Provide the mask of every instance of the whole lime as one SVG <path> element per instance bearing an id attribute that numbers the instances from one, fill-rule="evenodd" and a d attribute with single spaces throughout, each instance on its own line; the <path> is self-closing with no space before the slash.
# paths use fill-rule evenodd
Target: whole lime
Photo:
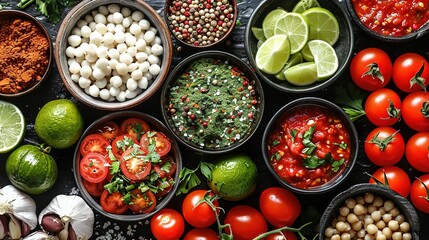
<path id="1" fill-rule="evenodd" d="M 215 193 L 220 195 L 223 199 L 231 201 L 239 201 L 249 196 L 255 190 L 256 186 L 257 167 L 249 156 L 240 154 L 236 154 L 232 155 L 227 155 L 222 157 L 215 162 L 211 178 L 208 182 L 210 189 Z"/>
<path id="2" fill-rule="evenodd" d="M 37 134 L 44 142 L 53 148 L 60 149 L 64 149 L 69 147 L 76 143 L 82 133 L 84 125 L 83 120 L 78 108 L 71 100 L 63 99 L 56 99 L 58 100 L 53 100 L 45 104 L 40 110 L 36 118 L 34 127 Z"/>

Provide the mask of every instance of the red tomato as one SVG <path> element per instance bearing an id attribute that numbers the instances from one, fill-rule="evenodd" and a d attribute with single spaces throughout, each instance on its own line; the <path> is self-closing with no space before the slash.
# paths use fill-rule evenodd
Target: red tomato
<path id="1" fill-rule="evenodd" d="M 102 193 L 103 193 L 105 189 L 104 190 L 104 185 L 106 182 L 107 181 L 103 181 L 98 183 L 92 183 L 84 179 L 82 179 L 83 185 L 88 193 L 92 196 L 96 197 L 100 197 Z"/>
<path id="2" fill-rule="evenodd" d="M 410 191 L 411 185 L 410 180 L 406 172 L 400 168 L 395 166 L 387 166 L 379 169 L 371 175 L 382 183 L 386 184 L 384 180 L 385 179 L 384 174 L 386 175 L 389 187 L 405 198 L 407 198 L 408 195 Z M 375 181 L 372 177 L 369 181 L 369 183 L 375 184 Z"/>
<path id="3" fill-rule="evenodd" d="M 405 92 L 412 92 L 425 89 L 429 82 L 429 64 L 424 57 L 418 54 L 414 53 L 405 53 L 396 59 L 393 65 L 393 72 L 392 76 L 395 84 L 399 89 Z"/>
<path id="4" fill-rule="evenodd" d="M 128 205 L 123 202 L 123 196 L 124 195 L 119 192 L 114 192 L 110 194 L 107 190 L 106 191 L 105 189 L 100 198 L 100 203 L 103 210 L 110 213 L 117 214 L 124 214 L 128 209 Z"/>
<path id="5" fill-rule="evenodd" d="M 131 198 L 132 204 L 129 205 L 129 209 L 134 213 L 137 214 L 148 213 L 153 211 L 156 205 L 157 201 L 155 196 L 150 190 L 143 193 L 142 193 L 140 189 L 135 189 L 131 191 Z"/>
<path id="6" fill-rule="evenodd" d="M 162 162 L 153 164 L 153 168 L 158 174 L 160 178 L 163 178 L 167 176 L 172 176 L 176 170 L 177 166 L 176 163 L 171 156 L 167 155 L 165 156 L 161 157 L 161 161 Z"/>
<path id="7" fill-rule="evenodd" d="M 112 152 L 117 159 L 120 159 L 123 153 L 124 152 L 135 144 L 139 145 L 139 141 L 134 137 L 130 135 L 126 134 L 122 135 L 121 135 L 115 138 L 112 143 Z"/>
<path id="8" fill-rule="evenodd" d="M 173 178 L 169 176 L 168 176 L 164 178 L 158 178 L 156 181 L 156 185 L 158 189 L 158 191 L 155 195 L 156 197 L 160 197 L 164 196 L 170 192 L 175 182 Z"/>
<path id="9" fill-rule="evenodd" d="M 147 152 L 148 152 L 149 145 L 154 144 L 155 144 L 155 152 L 159 154 L 160 156 L 164 156 L 170 151 L 171 147 L 171 143 L 170 141 L 163 133 L 159 132 L 147 132 L 141 137 L 140 144 L 143 150 Z"/>
<path id="10" fill-rule="evenodd" d="M 218 233 L 217 234 L 214 230 L 207 228 L 194 228 L 185 235 L 184 240 L 219 240 Z"/>
<path id="11" fill-rule="evenodd" d="M 106 138 L 109 142 L 112 142 L 116 137 L 120 135 L 120 130 L 119 125 L 112 121 L 108 121 L 110 122 L 105 123 L 99 128 L 96 131 L 96 133 L 100 134 Z"/>
<path id="12" fill-rule="evenodd" d="M 245 240 L 252 239 L 258 236 L 263 233 L 267 232 L 268 227 L 266 222 L 262 214 L 256 209 L 252 207 L 244 205 L 237 205 L 230 209 L 227 213 L 224 222 L 226 224 L 230 224 L 231 229 L 225 227 L 225 232 L 230 235 L 230 229 L 233 232 L 234 240 Z"/>
<path id="13" fill-rule="evenodd" d="M 272 234 L 268 236 L 265 240 L 298 240 L 298 239 L 294 233 L 290 231 L 285 231 L 284 230 L 283 235 L 279 233 Z"/>
<path id="14" fill-rule="evenodd" d="M 109 171 L 109 165 L 104 156 L 99 153 L 87 153 L 80 161 L 80 167 L 79 165 L 80 174 L 84 179 L 92 183 L 99 183 L 103 181 L 108 175 Z"/>
<path id="15" fill-rule="evenodd" d="M 377 89 L 381 88 L 385 86 L 390 82 L 392 75 L 392 63 L 389 57 L 383 50 L 376 48 L 366 48 L 357 53 L 353 58 L 350 67 L 350 71 L 352 79 L 356 85 L 365 90 L 369 91 L 373 91 Z"/>
<path id="16" fill-rule="evenodd" d="M 144 121 L 142 119 L 134 118 L 128 118 L 121 124 L 120 129 L 123 134 L 127 134 L 132 136 L 136 138 L 136 139 L 140 139 L 142 135 L 146 132 L 150 130 L 150 128 L 148 124 Z"/>
<path id="17" fill-rule="evenodd" d="M 375 91 L 370 94 L 366 100 L 365 105 L 365 111 L 366 115 L 370 122 L 377 126 L 390 126 L 396 123 L 400 119 L 401 107 L 401 100 L 398 94 L 392 90 L 387 88 L 383 88 Z"/>
<path id="18" fill-rule="evenodd" d="M 136 181 L 141 180 L 148 176 L 151 170 L 151 164 L 150 160 L 142 159 L 147 154 L 140 149 L 130 148 L 124 152 L 121 158 L 120 163 L 121 172 L 128 178 Z"/>
<path id="19" fill-rule="evenodd" d="M 291 192 L 283 188 L 277 187 L 271 187 L 264 190 L 261 194 L 259 200 L 259 207 L 263 215 L 268 222 L 273 226 L 277 228 L 288 226 L 292 226 L 295 221 L 299 216 L 301 212 L 301 205 L 297 197 Z"/>
<path id="20" fill-rule="evenodd" d="M 402 117 L 406 124 L 412 129 L 416 131 L 429 131 L 429 92 L 418 91 L 407 95 L 403 101 L 402 106 Z"/>
<path id="21" fill-rule="evenodd" d="M 429 213 L 429 200 L 428 191 L 427 187 L 429 187 L 429 174 L 425 174 L 414 181 L 411 187 L 410 195 L 410 199 L 413 205 L 419 210 L 425 213 Z"/>
<path id="22" fill-rule="evenodd" d="M 365 152 L 370 161 L 379 166 L 390 166 L 395 164 L 399 162 L 404 154 L 405 148 L 405 143 L 403 138 L 400 132 L 390 127 L 378 127 L 371 131 L 366 138 L 364 145 Z"/>
<path id="23" fill-rule="evenodd" d="M 169 240 L 176 240 L 180 238 L 184 232 L 185 226 L 185 222 L 181 214 L 175 210 L 167 208 L 163 208 L 158 212 L 151 218 L 150 225 L 151 231 L 156 239 Z"/>
<path id="24" fill-rule="evenodd" d="M 412 167 L 419 171 L 424 172 L 429 172 L 429 132 L 419 132 L 411 137 L 407 142 L 405 150 L 406 158 Z"/>
<path id="25" fill-rule="evenodd" d="M 194 190 L 187 195 L 183 201 L 182 206 L 182 212 L 185 219 L 189 224 L 195 227 L 200 228 L 210 227 L 209 226 L 216 222 L 216 215 L 212 208 L 208 204 L 204 202 L 197 204 L 200 200 L 204 199 L 204 197 L 208 190 Z M 214 200 L 212 204 L 216 207 L 220 206 L 217 200 Z M 213 193 L 210 193 L 210 196 L 213 196 Z"/>
<path id="26" fill-rule="evenodd" d="M 85 137 L 82 141 L 80 145 L 80 153 L 84 156 L 90 152 L 94 152 L 99 153 L 103 155 L 107 155 L 107 149 L 106 149 L 110 144 L 108 140 L 103 136 L 99 134 L 90 134 Z"/>

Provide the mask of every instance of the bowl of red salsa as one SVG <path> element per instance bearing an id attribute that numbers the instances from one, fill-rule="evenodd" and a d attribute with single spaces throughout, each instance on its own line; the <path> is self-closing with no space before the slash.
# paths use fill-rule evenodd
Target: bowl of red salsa
<path id="1" fill-rule="evenodd" d="M 358 141 L 356 129 L 353 124 L 340 107 L 327 100 L 314 97 L 303 97 L 295 100 L 287 104 L 276 113 L 269 122 L 264 132 L 262 141 L 263 157 L 269 170 L 275 178 L 282 186 L 298 193 L 309 194 L 323 193 L 333 189 L 343 181 L 351 171 L 356 161 L 358 150 Z"/>
<path id="2" fill-rule="evenodd" d="M 361 29 L 376 39 L 389 42 L 406 42 L 421 37 L 429 31 L 429 26 L 428 22 L 429 18 L 429 0 L 423 0 L 396 1 L 392 0 L 383 1 L 371 0 L 347 0 L 346 5 L 351 17 Z"/>

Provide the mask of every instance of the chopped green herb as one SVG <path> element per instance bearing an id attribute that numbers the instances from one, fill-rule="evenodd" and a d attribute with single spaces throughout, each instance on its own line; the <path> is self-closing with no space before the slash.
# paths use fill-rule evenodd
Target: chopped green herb
<path id="1" fill-rule="evenodd" d="M 279 144 L 280 142 L 277 140 L 273 140 L 272 145 L 273 147 Z"/>
<path id="2" fill-rule="evenodd" d="M 313 153 L 316 148 L 316 146 L 312 141 L 311 143 L 311 139 L 314 133 L 315 129 L 315 125 L 313 125 L 304 133 L 302 142 L 305 147 L 302 151 L 302 153 L 309 155 Z"/>
<path id="3" fill-rule="evenodd" d="M 333 172 L 338 172 L 343 164 L 344 164 L 345 160 L 346 159 L 342 158 L 339 160 L 335 160 L 337 161 L 333 160 L 331 163 L 331 168 Z"/>
<path id="4" fill-rule="evenodd" d="M 110 167 L 110 173 L 113 175 L 117 174 L 121 172 L 120 167 L 120 162 L 118 161 L 113 161 Z"/>
<path id="5" fill-rule="evenodd" d="M 314 155 L 310 155 L 303 159 L 303 162 L 302 162 L 305 167 L 310 169 L 314 169 L 325 164 L 326 163 L 324 159 L 320 159 L 316 156 Z"/>
<path id="6" fill-rule="evenodd" d="M 292 141 L 294 142 L 295 139 L 297 134 L 297 130 L 293 129 L 294 130 L 291 130 Z"/>
<path id="7" fill-rule="evenodd" d="M 276 161 L 279 161 L 281 159 L 281 155 L 277 152 L 271 156 L 271 160 L 272 162 L 275 158 Z"/>
<path id="8" fill-rule="evenodd" d="M 161 170 L 162 170 L 168 173 L 170 172 L 172 166 L 173 165 L 169 162 L 165 163 L 161 168 Z"/>
<path id="9" fill-rule="evenodd" d="M 338 146 L 342 149 L 346 150 L 348 147 L 348 145 L 343 141 L 339 142 L 341 143 L 333 143 L 333 144 Z"/>
<path id="10" fill-rule="evenodd" d="M 122 198 L 122 200 L 125 204 L 130 205 L 128 204 L 132 203 L 132 196 L 130 192 L 127 192 Z"/>

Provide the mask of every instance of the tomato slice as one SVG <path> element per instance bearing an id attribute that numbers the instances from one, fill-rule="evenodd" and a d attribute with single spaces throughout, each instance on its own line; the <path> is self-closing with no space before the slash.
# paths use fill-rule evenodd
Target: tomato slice
<path id="1" fill-rule="evenodd" d="M 129 209 L 134 213 L 137 214 L 148 213 L 153 211 L 156 205 L 157 201 L 155 195 L 149 190 L 142 193 L 140 189 L 135 189 L 131 191 L 131 199 L 132 203 L 129 205 Z"/>
<path id="2" fill-rule="evenodd" d="M 117 123 L 113 122 L 114 121 L 109 121 L 102 126 L 96 130 L 96 134 L 97 133 L 103 136 L 110 142 L 112 142 L 116 137 L 120 135 L 120 129 Z"/>
<path id="3" fill-rule="evenodd" d="M 173 175 L 175 171 L 177 166 L 176 163 L 170 155 L 166 155 L 166 156 L 161 157 L 161 161 L 162 162 L 153 164 L 153 168 L 158 174 L 160 178 L 164 178 L 168 176 L 172 176 Z"/>
<path id="4" fill-rule="evenodd" d="M 144 121 L 140 119 L 136 118 L 128 118 L 121 124 L 120 129 L 123 134 L 127 134 L 133 136 L 138 139 L 140 139 L 142 135 L 143 134 L 148 131 L 150 130 L 150 128 L 148 124 Z"/>
<path id="5" fill-rule="evenodd" d="M 83 178 L 88 181 L 92 183 L 99 183 L 103 181 L 108 175 L 109 171 L 109 164 L 105 157 L 99 153 L 88 153 L 81 159 L 80 164 L 80 173 Z"/>
<path id="6" fill-rule="evenodd" d="M 139 141 L 133 136 L 126 134 L 122 135 L 121 135 L 115 138 L 112 143 L 112 152 L 117 159 L 120 159 L 122 155 L 124 152 L 135 144 L 139 145 Z"/>
<path id="7" fill-rule="evenodd" d="M 164 196 L 170 192 L 174 184 L 174 179 L 171 177 L 169 176 L 165 178 L 159 178 L 156 183 L 156 184 L 158 191 L 155 195 L 156 197 L 160 197 Z"/>
<path id="8" fill-rule="evenodd" d="M 114 192 L 110 194 L 107 190 L 104 190 L 100 198 L 100 203 L 102 208 L 107 212 L 115 214 L 124 214 L 128 209 L 128 205 L 123 202 L 123 194 L 119 192 Z"/>
<path id="9" fill-rule="evenodd" d="M 125 176 L 131 180 L 135 180 L 136 181 L 144 179 L 151 171 L 151 163 L 149 159 L 142 159 L 147 154 L 139 148 L 130 148 L 124 152 L 120 161 L 120 167 L 122 172 Z"/>
<path id="10" fill-rule="evenodd" d="M 99 153 L 103 155 L 107 155 L 107 149 L 106 149 L 110 144 L 108 140 L 103 136 L 99 134 L 90 134 L 84 138 L 80 145 L 80 153 L 84 156 L 91 152 L 94 153 L 94 152 Z"/>
<path id="11" fill-rule="evenodd" d="M 149 149 L 148 151 L 150 145 L 155 144 L 155 152 L 159 154 L 161 157 L 167 155 L 171 148 L 171 144 L 170 140 L 162 133 L 160 132 L 156 132 L 152 131 L 154 132 L 148 132 L 144 134 L 141 138 L 140 143 L 141 146 L 144 151 L 149 152 Z"/>
<path id="12" fill-rule="evenodd" d="M 82 179 L 83 185 L 89 194 L 94 197 L 100 197 L 104 191 L 104 185 L 106 182 L 107 181 L 102 181 L 98 183 L 92 183 L 84 179 Z"/>

